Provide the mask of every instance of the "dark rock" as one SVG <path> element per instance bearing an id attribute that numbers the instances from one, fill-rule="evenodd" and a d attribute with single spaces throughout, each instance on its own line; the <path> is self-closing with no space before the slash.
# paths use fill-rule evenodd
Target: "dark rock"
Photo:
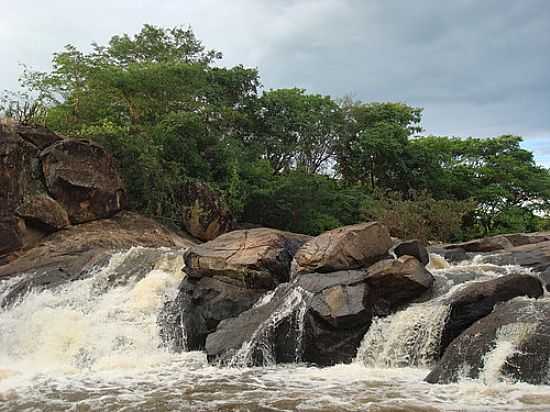
<path id="1" fill-rule="evenodd" d="M 48 191 L 67 211 L 72 224 L 78 224 L 90 221 L 109 217 L 122 210 L 126 202 L 126 193 L 121 179 L 117 173 L 113 164 L 112 157 L 100 146 L 90 142 L 74 140 L 63 140 L 48 147 L 41 153 L 42 167 Z"/>
<path id="2" fill-rule="evenodd" d="M 467 242 L 449 245 L 445 245 L 444 248 L 449 249 L 461 249 L 467 252 L 492 252 L 494 251 L 508 249 L 514 246 L 511 241 L 501 234 L 497 236 L 489 237 L 473 240 Z"/>
<path id="3" fill-rule="evenodd" d="M 204 277 L 200 279 L 185 278 L 181 284 L 175 300 L 166 304 L 159 317 L 159 324 L 161 328 L 161 336 L 164 342 L 176 351 L 189 350 L 200 350 L 204 348 L 207 335 L 215 331 L 219 323 L 225 319 L 232 318 L 249 309 L 265 291 L 256 289 L 249 289 L 237 286 L 219 279 Z M 232 332 L 239 334 L 245 333 L 241 330 L 236 330 Z"/>
<path id="4" fill-rule="evenodd" d="M 533 276 L 520 274 L 513 274 L 485 281 L 469 283 L 464 287 L 453 294 L 443 304 L 449 305 L 449 313 L 444 324 L 441 337 L 441 354 L 451 342 L 473 323 L 491 313 L 497 303 L 504 302 L 520 296 L 535 298 L 542 296 L 543 292 L 541 282 Z"/>
<path id="5" fill-rule="evenodd" d="M 433 383 L 451 383 L 463 378 L 481 379 L 490 385 L 501 378 L 536 384 L 549 384 L 550 352 L 550 302 L 546 300 L 533 301 L 520 298 L 507 302 L 498 304 L 492 313 L 476 322 L 450 344 L 443 357 L 427 376 L 426 381 Z"/>
<path id="6" fill-rule="evenodd" d="M 181 203 L 183 227 L 193 236 L 204 241 L 209 241 L 214 239 L 220 235 L 231 230 L 233 225 L 233 218 L 228 208 L 225 204 L 220 193 L 210 188 L 206 183 L 198 182 L 189 182 L 181 187 L 178 194 L 178 201 Z"/>
<path id="7" fill-rule="evenodd" d="M 185 256 L 186 270 L 190 277 L 199 278 L 207 276 L 222 276 L 232 279 L 244 288 L 263 289 L 272 289 L 277 285 L 288 281 L 291 261 L 296 251 L 310 237 L 266 228 L 230 232 L 220 236 L 214 240 L 191 248 Z"/>
<path id="8" fill-rule="evenodd" d="M 122 212 L 110 219 L 106 219 L 66 228 L 50 235 L 40 244 L 24 252 L 21 256 L 7 264 L 0 266 L 0 277 L 9 276 L 30 272 L 46 272 L 58 270 L 70 276 L 78 276 L 104 252 L 110 253 L 117 251 L 128 249 L 134 246 L 155 247 L 187 248 L 195 244 L 190 240 L 182 237 L 152 220 L 130 212 Z"/>
<path id="9" fill-rule="evenodd" d="M 25 221 L 33 223 L 35 227 L 39 227 L 45 232 L 51 232 L 59 230 L 69 225 L 70 223 L 68 215 L 64 208 L 61 205 L 46 194 L 38 194 L 28 199 L 16 209 L 16 214 L 25 219 Z"/>
<path id="10" fill-rule="evenodd" d="M 397 243 L 390 249 L 389 254 L 395 256 L 395 259 L 406 255 L 415 257 L 421 263 L 425 266 L 429 264 L 430 258 L 427 250 L 424 244 L 423 244 L 418 240 L 409 240 L 405 241 L 400 241 Z"/>
<path id="11" fill-rule="evenodd" d="M 324 233 L 308 241 L 299 249 L 294 258 L 293 265 L 293 275 L 314 272 L 328 272 L 365 267 L 384 257 L 393 244 L 388 231 L 385 226 L 377 222 L 371 222 L 338 228 Z"/>
<path id="12" fill-rule="evenodd" d="M 33 125 L 17 125 L 14 127 L 14 131 L 25 140 L 29 142 L 40 149 L 43 149 L 63 139 L 63 138 L 54 133 L 45 127 L 41 126 Z"/>
<path id="13" fill-rule="evenodd" d="M 372 287 L 375 291 L 378 302 L 377 304 L 392 308 L 407 303 L 411 300 L 418 297 L 423 293 L 430 289 L 435 279 L 416 258 L 411 256 L 402 256 L 397 259 L 386 259 L 378 262 L 368 268 L 368 274 L 366 280 L 368 285 Z"/>

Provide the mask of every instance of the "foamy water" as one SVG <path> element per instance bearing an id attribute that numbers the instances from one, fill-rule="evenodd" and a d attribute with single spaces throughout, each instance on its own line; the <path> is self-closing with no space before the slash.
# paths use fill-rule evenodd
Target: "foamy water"
<path id="1" fill-rule="evenodd" d="M 380 361 L 367 366 L 362 362 L 325 368 L 309 367 L 303 364 L 276 365 L 260 368 L 218 368 L 207 364 L 204 354 L 197 352 L 172 354 L 161 346 L 156 320 L 159 311 L 165 301 L 174 297 L 181 278 L 181 260 L 172 255 L 144 276 L 113 288 L 106 287 L 105 283 L 110 274 L 137 250 L 114 255 L 109 265 L 101 269 L 90 279 L 74 282 L 56 290 L 29 294 L 19 305 L 0 311 L 0 411 L 169 411 L 517 411 L 550 411 L 550 387 L 504 382 L 499 375 L 499 366 L 514 349 L 525 330 L 519 328 L 500 331 L 495 351 L 489 353 L 483 379 L 448 385 L 432 385 L 422 381 L 429 371 L 421 367 L 408 367 L 413 360 L 401 358 L 399 365 L 388 362 L 382 350 L 374 352 Z M 436 269 L 461 279 L 467 271 L 477 271 L 484 276 L 497 276 L 511 270 L 471 262 L 462 266 Z M 406 333 L 405 321 L 385 322 L 385 335 Z M 434 330 L 415 343 L 422 348 L 438 336 Z M 0 296 L 8 290 L 8 281 L 0 281 Z M 300 298 L 296 296 L 288 303 L 300 310 Z M 457 285 L 451 279 L 449 288 Z M 264 304 L 272 297 L 267 295 Z"/>

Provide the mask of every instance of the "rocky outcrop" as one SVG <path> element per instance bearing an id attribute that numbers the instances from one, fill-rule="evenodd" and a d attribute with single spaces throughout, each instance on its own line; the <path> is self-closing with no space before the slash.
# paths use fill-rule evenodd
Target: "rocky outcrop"
<path id="1" fill-rule="evenodd" d="M 433 280 L 422 264 L 413 257 L 404 256 L 393 266 L 389 261 L 380 268 L 391 268 L 385 271 L 381 269 L 371 272 L 371 268 L 359 270 L 345 270 L 327 273 L 304 273 L 294 278 L 290 283 L 279 286 L 270 300 L 243 313 L 237 317 L 223 321 L 214 333 L 207 336 L 206 351 L 210 361 L 225 364 L 255 365 L 284 362 L 303 361 L 322 366 L 351 362 L 356 355 L 360 342 L 370 326 L 374 314 L 380 315 L 380 307 L 384 307 L 384 314 L 388 314 L 391 307 L 406 304 L 429 288 Z"/>
<path id="2" fill-rule="evenodd" d="M 101 147 L 89 142 L 64 139 L 44 127 L 21 125 L 0 128 L 0 218 L 0 264 L 4 264 L 16 258 L 20 253 L 36 244 L 46 236 L 71 224 L 77 224 L 112 216 L 123 208 L 126 196 L 121 180 L 114 168 L 111 157 Z"/>
<path id="3" fill-rule="evenodd" d="M 386 256 L 393 243 L 386 227 L 378 222 L 371 222 L 338 228 L 324 233 L 308 241 L 299 249 L 294 258 L 293 267 L 293 275 L 312 272 L 328 272 L 365 267 Z"/>
<path id="4" fill-rule="evenodd" d="M 204 241 L 209 241 L 214 239 L 220 235 L 231 230 L 234 224 L 232 215 L 222 198 L 221 194 L 209 187 L 206 183 L 200 182 L 188 182 L 179 189 L 178 194 L 178 199 L 182 212 L 182 223 L 185 230 L 193 236 Z"/>
<path id="5" fill-rule="evenodd" d="M 550 304 L 548 300 L 535 300 L 517 299 L 496 306 L 493 312 L 472 325 L 450 344 L 443 357 L 425 379 L 431 383 L 451 383 L 463 378 L 481 379 L 486 383 L 491 384 L 504 379 L 535 384 L 550 384 Z"/>
<path id="6" fill-rule="evenodd" d="M 308 240 L 308 236 L 264 228 L 229 232 L 209 242 L 195 246 L 188 251 L 185 257 L 186 271 L 191 278 L 222 276 L 245 288 L 258 289 L 272 289 L 279 284 L 288 281 L 291 261 L 298 248 Z"/>
<path id="7" fill-rule="evenodd" d="M 453 294 L 443 304 L 449 305 L 449 312 L 443 327 L 441 337 L 441 354 L 451 342 L 476 321 L 490 314 L 497 303 L 504 302 L 520 296 L 532 298 L 537 298 L 543 295 L 542 283 L 533 276 L 521 274 L 513 274 L 481 282 L 471 282 Z"/>
<path id="8" fill-rule="evenodd" d="M 189 275 L 181 284 L 177 298 L 166 305 L 159 317 L 163 340 L 175 350 L 196 350 L 204 348 L 207 335 L 213 332 L 222 320 L 236 316 L 250 308 L 262 294 L 289 280 L 290 264 L 295 251 L 310 237 L 266 228 L 243 230 L 226 233 L 209 242 L 194 246 L 185 253 L 185 272 Z"/>
<path id="9" fill-rule="evenodd" d="M 87 141 L 67 140 L 62 140 L 46 148 L 40 155 L 45 180 L 48 191 L 66 210 L 72 223 L 77 224 L 99 219 L 110 217 L 124 208 L 126 203 L 126 195 L 122 181 L 115 169 L 112 158 L 101 146 Z"/>
<path id="10" fill-rule="evenodd" d="M 94 266 L 104 262 L 113 252 L 127 249 L 136 246 L 156 248 L 163 247 L 186 249 L 195 243 L 171 231 L 152 220 L 130 212 L 123 212 L 110 219 L 105 219 L 67 228 L 50 235 L 38 245 L 21 254 L 17 259 L 0 267 L 0 277 L 23 275 L 26 286 L 18 288 L 3 304 L 8 304 L 12 302 L 22 293 L 33 288 L 53 287 L 68 281 L 84 278 Z"/>

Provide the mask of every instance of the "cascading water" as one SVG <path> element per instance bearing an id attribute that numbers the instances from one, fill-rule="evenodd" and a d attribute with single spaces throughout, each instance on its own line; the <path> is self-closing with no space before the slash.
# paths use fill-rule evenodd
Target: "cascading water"
<path id="1" fill-rule="evenodd" d="M 299 287 L 291 290 L 273 313 L 264 321 L 259 325 L 249 340 L 245 342 L 232 358 L 229 363 L 229 367 L 246 367 L 252 364 L 252 358 L 257 350 L 260 352 L 264 366 L 272 366 L 276 364 L 276 355 L 275 355 L 273 334 L 276 328 L 285 320 L 290 319 L 291 328 L 296 331 L 295 354 L 295 361 L 300 362 L 302 353 L 302 344 L 304 329 L 304 320 L 307 308 L 308 292 Z M 276 292 L 266 294 L 264 298 L 259 301 L 257 308 L 270 302 Z"/>
<path id="2" fill-rule="evenodd" d="M 320 369 L 303 365 L 275 365 L 271 335 L 276 326 L 289 321 L 295 333 L 296 360 L 300 360 L 307 295 L 299 290 L 285 295 L 277 310 L 256 329 L 253 337 L 236 353 L 234 366 L 246 366 L 253 351 L 260 351 L 267 361 L 267 367 L 219 368 L 208 364 L 202 352 L 170 353 L 160 344 L 157 316 L 164 302 L 173 298 L 182 275 L 180 253 L 161 252 L 156 264 L 144 271 L 130 271 L 142 249 L 136 248 L 112 256 L 108 265 L 97 269 L 92 277 L 49 290 L 31 292 L 13 306 L 0 309 L 0 411 L 128 411 L 132 410 L 163 411 L 357 411 L 515 411 L 519 410 L 546 411 L 550 408 L 549 387 L 503 382 L 500 376 L 501 366 L 517 349 L 525 330 L 512 326 L 499 332 L 494 349 L 487 354 L 482 379 L 449 385 L 432 385 L 422 382 L 426 375 L 424 368 L 432 359 L 432 343 L 439 339 L 438 324 L 445 315 L 444 305 L 437 306 L 438 299 L 462 283 L 497 276 L 519 270 L 488 264 L 480 260 L 450 266 L 442 259 L 432 261 L 431 269 L 436 279 L 435 300 L 414 304 L 407 309 L 375 322 L 365 338 L 356 363 Z M 24 276 L 0 281 L 0 299 Z M 274 292 L 265 295 L 255 306 L 272 304 L 278 298 Z M 415 365 L 420 368 L 397 368 Z"/>

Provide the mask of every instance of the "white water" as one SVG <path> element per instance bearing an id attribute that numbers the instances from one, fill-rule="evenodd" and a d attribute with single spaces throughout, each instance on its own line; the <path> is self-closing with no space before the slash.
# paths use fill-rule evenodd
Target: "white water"
<path id="1" fill-rule="evenodd" d="M 494 351 L 488 354 L 484 379 L 449 385 L 432 385 L 422 382 L 428 371 L 422 368 L 366 367 L 360 362 L 321 369 L 299 365 L 273 365 L 263 368 L 220 368 L 208 365 L 203 354 L 196 352 L 177 354 L 169 353 L 160 345 L 156 317 L 164 301 L 174 296 L 181 276 L 181 261 L 171 255 L 141 279 L 134 279 L 114 288 L 107 287 L 106 278 L 136 250 L 113 256 L 109 265 L 97 271 L 93 278 L 72 283 L 53 291 L 45 291 L 29 295 L 17 306 L 0 311 L 0 411 L 178 411 L 346 411 L 540 411 L 550 411 L 550 387 L 502 382 L 498 375 L 501 363 L 515 350 L 518 333 L 502 331 Z M 508 269 L 487 265 L 481 268 L 472 263 L 433 270 L 443 282 L 443 294 L 472 271 L 484 276 L 498 276 Z M 266 331 L 285 316 L 295 316 L 296 328 L 303 324 L 301 297 L 295 296 L 287 302 L 294 310 L 284 310 L 259 329 Z M 416 307 L 400 321 L 384 322 L 384 328 L 403 329 L 407 317 L 429 320 Z M 14 279 L 0 282 L 0 297 L 15 283 Z M 423 333 L 422 342 L 429 342 L 437 333 Z M 273 296 L 267 294 L 262 303 L 266 305 Z M 382 351 L 375 355 L 383 360 Z"/>

